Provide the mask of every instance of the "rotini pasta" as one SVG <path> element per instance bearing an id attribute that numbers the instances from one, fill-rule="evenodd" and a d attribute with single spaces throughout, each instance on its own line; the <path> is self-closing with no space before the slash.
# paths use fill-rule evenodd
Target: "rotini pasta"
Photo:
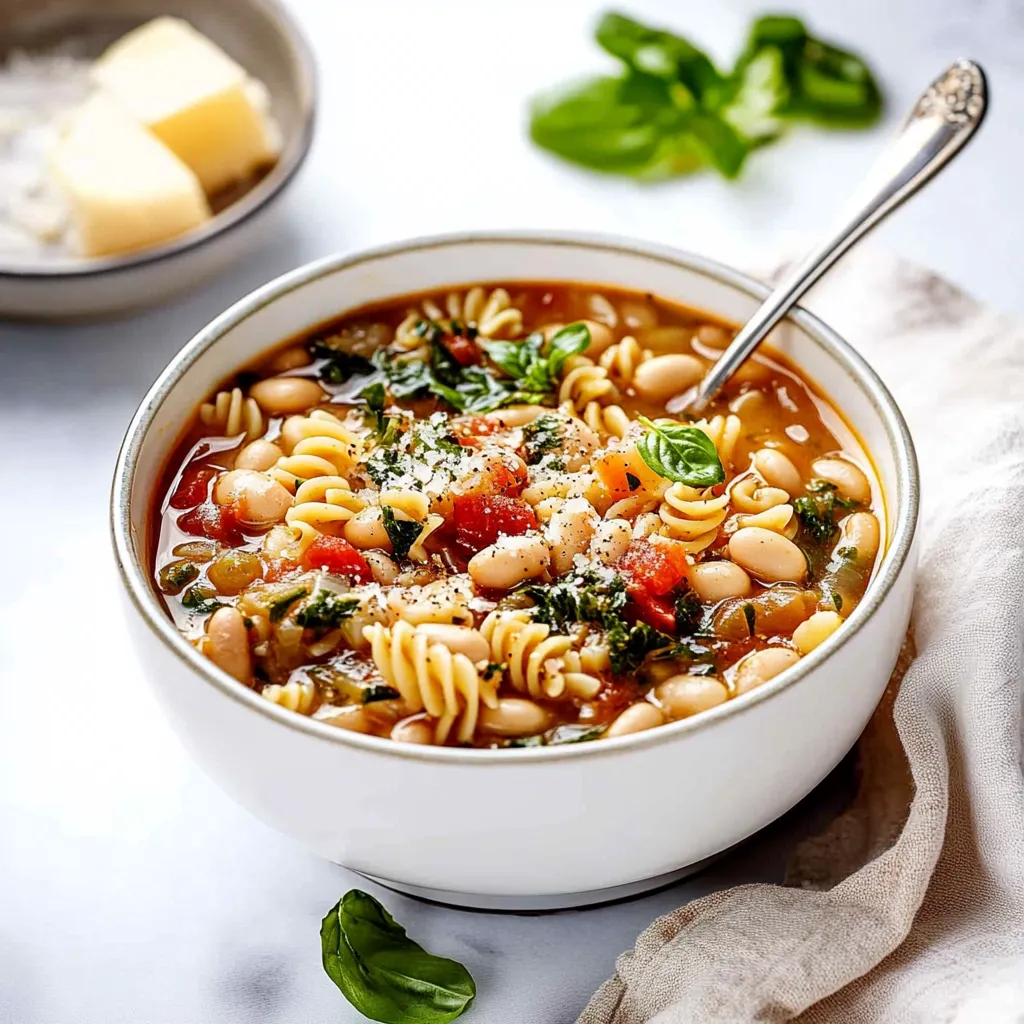
<path id="1" fill-rule="evenodd" d="M 523 329 L 522 312 L 514 306 L 508 293 L 503 287 L 489 291 L 477 285 L 466 293 L 451 291 L 445 296 L 443 306 L 433 299 L 424 299 L 419 309 L 410 310 L 396 331 L 396 340 L 401 347 L 408 350 L 422 345 L 422 334 L 418 328 L 424 319 L 449 327 L 458 324 L 474 328 L 477 335 L 489 339 L 507 339 L 521 336 Z"/>
<path id="2" fill-rule="evenodd" d="M 599 401 L 589 401 L 583 411 L 583 419 L 592 430 L 600 436 L 609 436 L 622 439 L 625 435 L 633 421 L 620 405 L 610 405 L 602 406 Z"/>
<path id="3" fill-rule="evenodd" d="M 495 611 L 486 617 L 480 629 L 491 647 L 492 661 L 505 665 L 511 685 L 520 692 L 527 693 L 533 698 L 559 698 L 565 693 L 566 680 L 563 668 L 563 657 L 573 646 L 573 639 L 568 636 L 552 635 L 550 626 L 532 621 L 528 611 Z"/>
<path id="4" fill-rule="evenodd" d="M 660 531 L 662 535 L 682 542 L 689 554 L 699 553 L 714 543 L 720 527 L 727 515 L 728 496 L 724 494 L 716 497 L 710 490 L 701 490 L 676 482 L 665 493 L 659 512 L 659 516 L 663 524 Z"/>
<path id="5" fill-rule="evenodd" d="M 608 371 L 610 378 L 619 386 L 627 386 L 632 382 L 637 366 L 651 358 L 652 354 L 649 350 L 643 349 L 632 335 L 628 335 L 600 355 L 599 365 Z"/>
<path id="6" fill-rule="evenodd" d="M 304 482 L 316 477 L 345 477 L 361 459 L 364 451 L 363 438 L 331 413 L 318 409 L 305 416 L 293 416 L 286 421 L 282 429 L 281 442 L 286 452 L 270 471 L 271 476 L 294 494 Z"/>
<path id="7" fill-rule="evenodd" d="M 307 680 L 302 682 L 290 681 L 284 685 L 276 684 L 265 685 L 261 691 L 261 695 L 267 700 L 303 715 L 310 715 L 317 707 L 317 693 L 315 685 L 312 681 Z"/>
<path id="8" fill-rule="evenodd" d="M 739 512 L 747 514 L 754 514 L 766 511 L 774 507 L 789 502 L 790 496 L 788 492 L 780 488 L 766 485 L 759 476 L 752 473 L 736 479 L 728 489 L 729 499 L 734 508 Z"/>
<path id="9" fill-rule="evenodd" d="M 618 391 L 613 382 L 609 379 L 607 370 L 594 364 L 587 356 L 574 356 L 566 361 L 557 397 L 561 406 L 568 405 L 578 413 L 586 408 L 589 403 L 597 401 L 615 401 L 618 397 Z"/>
<path id="10" fill-rule="evenodd" d="M 703 419 L 692 424 L 703 431 L 715 445 L 723 465 L 729 467 L 733 465 L 733 458 L 736 444 L 741 432 L 742 426 L 741 421 L 738 416 L 731 414 L 725 415 L 716 415 L 709 420 Z"/>
<path id="11" fill-rule="evenodd" d="M 468 743 L 475 731 L 481 702 L 493 708 L 497 700 L 494 686 L 483 680 L 472 662 L 463 654 L 453 653 L 442 643 L 429 643 L 428 637 L 406 622 L 399 622 L 389 628 L 378 623 L 365 629 L 363 634 L 369 642 L 373 661 L 387 683 L 399 692 L 403 701 L 413 713 L 424 711 L 434 720 L 435 742 L 444 744 L 453 728 L 458 742 Z"/>
<path id="12" fill-rule="evenodd" d="M 200 407 L 199 418 L 204 426 L 230 437 L 243 433 L 246 440 L 252 440 L 264 434 L 265 425 L 262 411 L 255 399 L 244 397 L 241 389 L 236 387 L 231 389 L 218 392 L 210 402 L 203 403 Z"/>

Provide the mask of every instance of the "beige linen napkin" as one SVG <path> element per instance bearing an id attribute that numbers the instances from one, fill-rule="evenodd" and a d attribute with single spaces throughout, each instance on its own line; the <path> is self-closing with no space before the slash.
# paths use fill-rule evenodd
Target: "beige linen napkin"
<path id="1" fill-rule="evenodd" d="M 920 459 L 923 491 L 919 570 L 913 624 L 917 653 L 901 681 L 895 681 L 860 743 L 861 785 L 855 802 L 824 835 L 795 851 L 787 886 L 749 885 L 705 897 L 657 920 L 616 963 L 616 975 L 602 986 L 580 1018 L 580 1024 L 699 1024 L 797 1019 L 808 1024 L 1024 1022 L 1024 788 L 1020 766 L 1022 641 L 1024 626 L 1024 323 L 991 312 L 942 279 L 867 248 L 849 255 L 805 303 L 857 346 L 890 387 L 909 421 Z"/>

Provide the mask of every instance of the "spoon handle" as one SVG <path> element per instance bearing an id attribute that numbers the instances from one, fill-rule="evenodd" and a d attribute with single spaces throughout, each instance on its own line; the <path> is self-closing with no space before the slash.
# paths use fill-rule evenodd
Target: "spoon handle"
<path id="1" fill-rule="evenodd" d="M 688 411 L 699 411 L 708 403 L 792 306 L 849 248 L 939 172 L 971 138 L 983 120 L 987 106 L 986 82 L 982 69 L 974 62 L 958 59 L 922 95 L 898 134 L 854 195 L 848 209 L 833 234 L 790 271 L 748 321 L 696 389 L 695 397 L 688 403 Z"/>

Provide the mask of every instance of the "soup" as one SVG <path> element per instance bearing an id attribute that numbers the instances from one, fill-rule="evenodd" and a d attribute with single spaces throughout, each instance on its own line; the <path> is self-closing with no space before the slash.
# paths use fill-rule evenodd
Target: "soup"
<path id="1" fill-rule="evenodd" d="M 838 413 L 790 366 L 764 350 L 748 361 L 700 420 L 677 409 L 732 337 L 733 327 L 651 295 L 579 284 L 483 284 L 364 308 L 288 343 L 223 384 L 197 411 L 154 499 L 152 551 L 155 581 L 179 630 L 214 663 L 267 700 L 336 727 L 411 743 L 508 748 L 604 740 L 700 714 L 754 689 L 796 663 L 838 630 L 862 597 L 882 548 L 882 497 L 866 456 Z"/>

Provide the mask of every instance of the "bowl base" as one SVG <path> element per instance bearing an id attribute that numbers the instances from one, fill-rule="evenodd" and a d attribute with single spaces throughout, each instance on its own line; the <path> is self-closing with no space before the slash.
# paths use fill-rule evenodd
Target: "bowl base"
<path id="1" fill-rule="evenodd" d="M 362 876 L 375 883 L 404 895 L 450 907 L 471 910 L 495 912 L 540 913 L 597 906 L 636 897 L 670 885 L 705 868 L 724 854 L 720 853 L 713 856 L 668 873 L 630 883 L 595 890 L 536 896 L 485 894 L 454 892 L 396 882 L 361 872 Z"/>

